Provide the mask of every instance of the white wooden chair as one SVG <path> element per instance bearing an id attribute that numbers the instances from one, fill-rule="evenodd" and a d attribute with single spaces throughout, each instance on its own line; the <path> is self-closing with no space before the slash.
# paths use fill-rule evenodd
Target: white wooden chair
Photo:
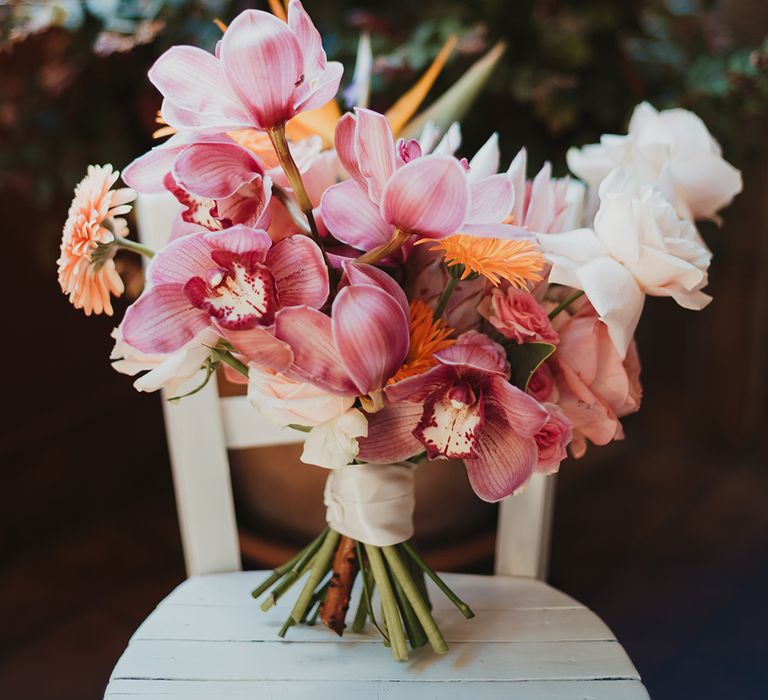
<path id="1" fill-rule="evenodd" d="M 374 631 L 337 637 L 322 626 L 292 628 L 286 641 L 276 635 L 293 603 L 289 598 L 265 614 L 249 595 L 267 572 L 242 572 L 227 455 L 227 449 L 296 442 L 296 433 L 263 423 L 243 397 L 219 398 L 214 380 L 202 392 L 175 405 L 163 404 L 188 579 L 164 599 L 137 630 L 112 673 L 105 697 L 111 700 L 187 698 L 191 700 L 334 698 L 364 700 L 383 697 L 403 699 L 452 698 L 531 700 L 647 700 L 648 696 L 630 659 L 607 626 L 593 612 L 545 583 L 555 478 L 535 478 L 526 493 L 504 501 L 500 508 L 495 576 L 445 574 L 446 581 L 476 611 L 476 618 L 466 621 L 438 591 L 431 589 L 435 613 L 451 649 L 445 656 L 435 656 L 428 647 L 412 654 L 409 662 L 395 663 Z M 166 198 L 143 197 L 137 208 L 143 241 L 157 245 L 166 237 L 174 207 Z"/>

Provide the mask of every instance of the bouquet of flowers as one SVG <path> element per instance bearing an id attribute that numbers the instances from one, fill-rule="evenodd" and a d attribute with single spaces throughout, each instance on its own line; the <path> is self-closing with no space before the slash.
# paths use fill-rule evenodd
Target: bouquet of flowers
<path id="1" fill-rule="evenodd" d="M 303 461 L 330 470 L 325 493 L 328 528 L 301 552 L 273 572 L 254 593 L 267 610 L 300 580 L 304 585 L 282 631 L 319 618 L 341 636 L 355 579 L 363 581 L 352 628 L 359 631 L 370 619 L 398 659 L 428 642 L 438 654 L 448 649 L 426 598 L 425 576 L 429 576 L 467 618 L 473 613 L 422 559 L 412 543 L 413 471 L 421 460 L 463 459 L 472 489 L 485 501 L 497 501 L 522 490 L 534 473 L 555 473 L 569 450 L 575 456 L 623 437 L 620 419 L 641 405 L 640 366 L 633 336 L 646 296 L 668 296 L 687 309 L 701 309 L 711 300 L 703 291 L 711 255 L 693 222 L 716 215 L 742 187 L 740 173 L 722 158 L 718 144 L 695 114 L 679 109 L 659 112 L 645 102 L 635 109 L 626 135 L 605 135 L 599 143 L 568 151 L 569 169 L 582 180 L 553 178 L 549 163 L 528 181 L 524 149 L 502 173 L 496 134 L 470 160 L 461 156 L 458 123 L 442 132 L 427 118 L 410 119 L 453 46 L 450 41 L 423 80 L 385 115 L 368 109 L 371 53 L 366 41 L 347 93 L 355 108 L 342 116 L 336 101 L 343 67 L 326 59 L 319 34 L 299 1 L 290 0 L 286 11 L 273 2 L 274 13 L 245 10 L 225 30 L 214 55 L 188 45 L 171 48 L 148 72 L 163 97 L 160 135 L 171 137 L 129 165 L 122 176 L 130 188 L 113 189 L 119 174 L 110 165 L 92 166 L 76 189 L 60 248 L 59 282 L 72 303 L 87 314 L 112 313 L 110 298 L 124 291 L 113 260 L 119 248 L 149 256 L 146 287 L 115 331 L 114 367 L 137 378 L 137 390 L 166 389 L 172 401 L 181 398 L 181 386 L 202 386 L 220 364 L 246 384 L 252 405 L 280 425 L 305 433 Z M 136 193 L 171 193 L 180 205 L 169 243 L 156 252 L 128 238 L 125 218 Z M 438 100 L 430 113 L 449 108 L 451 100 Z M 475 71 L 488 71 L 492 55 Z"/>

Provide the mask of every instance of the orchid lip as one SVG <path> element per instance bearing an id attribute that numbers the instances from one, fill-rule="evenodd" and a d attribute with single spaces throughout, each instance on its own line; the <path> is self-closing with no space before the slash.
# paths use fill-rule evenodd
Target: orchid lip
<path id="1" fill-rule="evenodd" d="M 218 262 L 224 264 L 220 267 L 209 270 L 206 274 L 206 280 L 198 276 L 190 278 L 184 286 L 184 292 L 192 305 L 207 312 L 223 328 L 230 330 L 244 330 L 272 324 L 278 305 L 277 293 L 272 275 L 266 267 L 249 256 L 233 256 L 227 251 L 213 251 L 212 257 Z"/>
<path id="2" fill-rule="evenodd" d="M 452 459 L 464 459 L 474 457 L 485 421 L 484 401 L 481 394 L 478 398 L 473 389 L 465 382 L 460 382 L 444 392 L 432 395 L 425 403 L 421 420 L 412 433 L 424 446 L 430 460 L 440 456 Z"/>

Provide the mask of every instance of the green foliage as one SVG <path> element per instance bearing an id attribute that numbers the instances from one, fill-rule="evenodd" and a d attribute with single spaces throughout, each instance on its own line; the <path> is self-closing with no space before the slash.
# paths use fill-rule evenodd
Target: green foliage
<path id="1" fill-rule="evenodd" d="M 506 351 L 512 370 L 511 383 L 525 391 L 532 376 L 535 372 L 556 350 L 556 346 L 548 343 L 536 342 L 519 344 L 513 342 L 506 345 Z"/>

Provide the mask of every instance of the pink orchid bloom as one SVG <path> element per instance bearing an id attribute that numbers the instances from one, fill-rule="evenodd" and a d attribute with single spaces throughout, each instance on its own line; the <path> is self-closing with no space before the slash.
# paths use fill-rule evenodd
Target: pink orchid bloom
<path id="1" fill-rule="evenodd" d="M 520 229 L 502 223 L 512 207 L 514 194 L 511 180 L 502 174 L 475 180 L 469 177 L 466 163 L 450 155 L 434 154 L 423 155 L 418 141 L 395 140 L 385 115 L 357 107 L 354 114 L 346 114 L 338 123 L 335 134 L 335 146 L 339 159 L 351 178 L 328 189 L 323 196 L 320 209 L 323 220 L 335 239 L 360 250 L 370 250 L 390 241 L 395 230 L 428 238 L 441 238 L 459 232 L 469 234 L 520 237 Z"/>
<path id="2" fill-rule="evenodd" d="M 292 348 L 293 362 L 284 374 L 299 380 L 309 382 L 332 393 L 344 396 L 364 396 L 380 390 L 400 368 L 407 354 L 409 342 L 408 303 L 403 292 L 394 280 L 381 270 L 367 265 L 347 264 L 339 291 L 333 302 L 330 317 L 310 306 L 287 308 L 278 312 L 275 319 L 275 336 Z"/>
<path id="3" fill-rule="evenodd" d="M 166 353 L 175 351 L 205 328 L 214 328 L 248 358 L 278 368 L 290 363 L 290 349 L 272 336 L 271 331 L 276 314 L 282 309 L 293 307 L 316 309 L 324 304 L 329 290 L 327 272 L 318 246 L 307 236 L 295 236 L 273 244 L 266 232 L 238 226 L 219 232 L 187 235 L 170 243 L 155 256 L 148 269 L 149 287 L 127 311 L 121 329 L 127 343 L 144 353 Z"/>
<path id="4" fill-rule="evenodd" d="M 483 500 L 495 502 L 513 493 L 530 478 L 538 462 L 538 451 L 535 437 L 548 421 L 549 413 L 537 401 L 509 383 L 509 369 L 503 349 L 484 334 L 469 332 L 460 337 L 456 345 L 434 354 L 438 364 L 423 374 L 407 378 L 388 387 L 386 391 L 388 402 L 382 411 L 369 416 L 369 435 L 360 442 L 360 459 L 377 462 L 393 462 L 403 460 L 425 450 L 429 458 L 464 459 L 473 490 Z"/>
<path id="5" fill-rule="evenodd" d="M 298 0 L 290 0 L 286 23 L 265 11 L 245 10 L 230 24 L 219 44 L 215 55 L 192 46 L 176 46 L 164 53 L 149 70 L 149 78 L 165 98 L 162 110 L 165 121 L 171 126 L 225 131 L 249 127 L 266 130 L 279 127 L 300 112 L 321 107 L 336 95 L 343 70 L 339 62 L 327 62 L 320 35 Z"/>

